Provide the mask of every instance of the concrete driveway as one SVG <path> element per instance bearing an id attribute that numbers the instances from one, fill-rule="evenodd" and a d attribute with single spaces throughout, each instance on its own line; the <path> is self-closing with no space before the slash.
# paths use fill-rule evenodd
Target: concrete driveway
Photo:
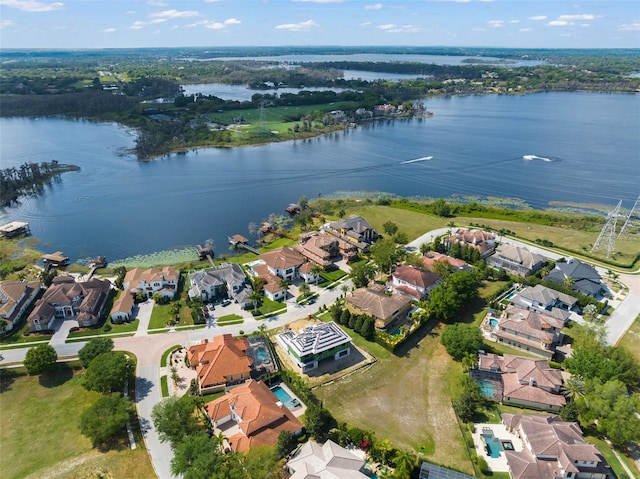
<path id="1" fill-rule="evenodd" d="M 148 330 L 153 308 L 155 304 L 154 299 L 148 299 L 144 302 L 140 303 L 136 305 L 137 311 L 135 316 L 139 321 L 138 327 L 135 336 L 143 336 L 148 334 L 147 331 Z"/>

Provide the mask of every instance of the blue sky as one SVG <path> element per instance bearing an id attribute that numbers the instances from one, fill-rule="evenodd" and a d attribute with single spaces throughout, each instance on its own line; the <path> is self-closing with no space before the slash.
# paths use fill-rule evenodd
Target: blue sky
<path id="1" fill-rule="evenodd" d="M 640 2 L 636 0 L 591 0 L 587 1 L 537 0 L 154 0 L 0 0 L 0 47 L 5 48 L 100 48 L 218 46 L 361 45 L 457 46 L 544 48 L 640 48 Z"/>

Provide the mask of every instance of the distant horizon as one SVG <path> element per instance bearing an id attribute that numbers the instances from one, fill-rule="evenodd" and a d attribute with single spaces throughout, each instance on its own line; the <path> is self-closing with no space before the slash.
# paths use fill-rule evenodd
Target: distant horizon
<path id="1" fill-rule="evenodd" d="M 234 0 L 0 0 L 0 42 L 3 50 L 57 50 L 84 49 L 89 50 L 139 48 L 219 48 L 224 46 L 251 47 L 268 41 L 271 47 L 308 46 L 386 46 L 472 48 L 555 49 L 632 49 L 640 47 L 640 9 L 634 0 L 585 0 L 578 2 L 567 0 Z"/>

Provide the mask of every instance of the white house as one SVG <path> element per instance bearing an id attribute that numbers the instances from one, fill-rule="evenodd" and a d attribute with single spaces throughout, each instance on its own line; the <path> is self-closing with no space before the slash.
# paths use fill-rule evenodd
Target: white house
<path id="1" fill-rule="evenodd" d="M 134 294 L 141 292 L 145 294 L 150 299 L 157 293 L 164 297 L 173 298 L 177 290 L 179 279 L 179 272 L 171 266 L 166 266 L 161 270 L 151 268 L 147 269 L 137 268 L 133 268 L 126 273 L 123 283 L 123 290 L 128 290 Z"/>

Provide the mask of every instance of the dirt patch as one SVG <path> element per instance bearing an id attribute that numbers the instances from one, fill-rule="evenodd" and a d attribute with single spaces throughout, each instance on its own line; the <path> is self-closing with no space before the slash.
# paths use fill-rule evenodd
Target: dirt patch
<path id="1" fill-rule="evenodd" d="M 55 465 L 43 471 L 39 471 L 30 475 L 26 479 L 57 479 L 65 476 L 74 469 L 82 464 L 97 458 L 103 454 L 97 451 L 93 451 L 78 457 L 66 460 Z M 110 476 L 101 476 L 107 478 Z"/>

